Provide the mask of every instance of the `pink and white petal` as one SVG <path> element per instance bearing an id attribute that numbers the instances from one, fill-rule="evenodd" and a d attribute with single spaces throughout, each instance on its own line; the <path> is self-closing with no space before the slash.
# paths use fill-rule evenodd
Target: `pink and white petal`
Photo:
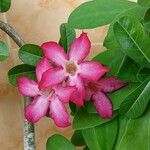
<path id="1" fill-rule="evenodd" d="M 111 77 L 99 79 L 101 80 L 99 81 L 98 82 L 100 86 L 100 88 L 102 91 L 107 93 L 108 92 L 112 92 L 121 88 L 127 85 L 126 84 L 126 83 L 122 81 L 118 80 L 114 77 L 113 76 Z"/>
<path id="2" fill-rule="evenodd" d="M 30 79 L 26 77 L 21 77 L 17 79 L 18 87 L 19 92 L 24 96 L 28 96 L 33 97 L 38 95 L 39 93 L 38 85 L 35 81 Z"/>
<path id="3" fill-rule="evenodd" d="M 94 102 L 94 106 L 99 114 L 102 118 L 112 118 L 112 106 L 111 102 L 107 96 L 103 93 L 102 92 L 98 92 L 94 94 L 93 97 Z"/>
<path id="4" fill-rule="evenodd" d="M 54 87 L 55 92 L 56 94 L 62 102 L 66 103 L 67 101 L 68 103 L 72 94 L 76 89 L 74 86 L 70 86 L 62 87 L 62 85 L 58 85 Z"/>
<path id="5" fill-rule="evenodd" d="M 54 121 L 55 123 L 58 127 L 62 127 L 62 128 L 66 127 L 70 125 L 69 118 L 69 114 L 68 114 L 64 104 L 60 101 L 56 95 L 52 96 L 50 101 L 49 110 L 50 110 L 49 113 L 51 117 Z"/>
<path id="6" fill-rule="evenodd" d="M 85 88 L 83 82 L 79 76 L 75 76 L 77 77 L 70 78 L 68 81 L 68 85 L 73 86 L 77 87 L 75 88 L 77 89 L 73 92 L 71 97 L 70 100 L 72 102 L 78 106 L 81 107 L 79 106 L 83 106 L 85 97 Z"/>
<path id="7" fill-rule="evenodd" d="M 49 69 L 53 67 L 52 66 L 49 62 L 47 58 L 44 57 L 44 59 L 43 57 L 37 65 L 36 68 L 36 76 L 39 83 L 42 77 L 42 74 Z"/>
<path id="8" fill-rule="evenodd" d="M 73 61 L 75 61 L 79 63 L 88 55 L 91 47 L 91 44 L 89 39 L 86 33 L 83 33 L 79 36 L 81 37 L 76 38 L 73 42 L 71 46 L 71 48 L 69 54 L 69 59 Z"/>
<path id="9" fill-rule="evenodd" d="M 37 96 L 39 97 L 35 97 L 32 103 L 25 107 L 25 118 L 29 121 L 33 123 L 34 123 L 38 121 L 47 114 L 47 113 L 49 106 L 49 102 L 47 98 L 43 96 Z"/>
<path id="10" fill-rule="evenodd" d="M 68 59 L 68 57 L 63 48 L 64 47 L 62 47 L 58 44 L 55 42 L 45 42 L 47 43 L 43 43 L 42 46 L 41 46 L 44 51 L 45 57 L 52 61 L 58 65 L 62 66 Z"/>
<path id="11" fill-rule="evenodd" d="M 100 64 L 99 62 L 87 61 L 88 62 L 84 62 L 79 65 L 80 66 L 79 73 L 81 77 L 86 79 L 89 80 L 97 80 L 101 77 L 107 72 L 109 71 L 109 67 L 108 69 L 107 67 Z"/>
<path id="12" fill-rule="evenodd" d="M 65 73 L 63 69 L 61 68 L 53 68 L 51 69 L 50 69 L 43 73 L 42 79 L 41 80 L 39 84 L 39 88 L 42 89 L 49 87 L 51 87 L 57 84 L 62 82 L 62 81 L 66 79 Z"/>

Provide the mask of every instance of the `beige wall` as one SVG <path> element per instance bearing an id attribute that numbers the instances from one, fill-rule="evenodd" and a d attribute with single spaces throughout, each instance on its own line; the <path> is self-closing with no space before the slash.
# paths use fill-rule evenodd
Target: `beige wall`
<path id="1" fill-rule="evenodd" d="M 59 25 L 64 22 L 66 22 L 68 17 L 72 10 L 80 4 L 87 0 L 12 0 L 12 5 L 10 11 L 4 14 L 0 14 L 0 19 L 12 25 L 27 43 L 34 43 L 40 45 L 42 42 L 51 40 L 58 41 L 59 37 Z M 23 101 L 20 95 L 18 94 L 17 89 L 12 86 L 8 83 L 7 76 L 7 71 L 15 65 L 20 63 L 17 56 L 18 47 L 2 32 L 0 30 L 0 39 L 3 39 L 9 45 L 10 51 L 10 57 L 5 61 L 0 63 L 0 150 L 23 150 L 23 134 L 22 136 L 23 130 L 23 114 L 22 116 L 23 108 Z M 36 136 L 37 150 L 45 150 L 45 142 L 49 136 L 55 133 L 59 133 L 64 135 L 70 139 L 72 132 L 71 126 L 70 128 L 62 129 L 57 128 L 50 119 L 44 118 L 39 122 L 35 125 L 36 129 Z M 90 59 L 102 50 L 103 50 L 102 43 L 107 30 L 106 26 L 101 28 L 93 29 L 94 30 L 87 31 L 90 38 L 92 42 L 92 48 L 91 53 L 87 58 Z M 80 33 L 80 31 L 77 32 Z"/>

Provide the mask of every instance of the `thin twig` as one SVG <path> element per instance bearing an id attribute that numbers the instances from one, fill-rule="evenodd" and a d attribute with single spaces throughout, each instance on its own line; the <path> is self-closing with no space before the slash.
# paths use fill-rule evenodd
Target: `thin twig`
<path id="1" fill-rule="evenodd" d="M 12 27 L 8 24 L 2 21 L 0 21 L 0 29 L 1 29 L 11 37 L 16 44 L 20 47 L 23 45 L 24 45 L 24 41 L 22 39 Z"/>
<path id="2" fill-rule="evenodd" d="M 35 140 L 34 125 L 29 122 L 25 119 L 24 120 L 24 150 L 35 150 Z M 0 21 L 0 29 L 9 35 L 13 40 L 19 47 L 23 46 L 25 44 L 23 40 L 22 39 L 12 27 L 8 24 L 2 21 Z M 31 104 L 31 98 L 27 97 L 24 97 L 24 107 L 28 105 L 30 102 Z"/>

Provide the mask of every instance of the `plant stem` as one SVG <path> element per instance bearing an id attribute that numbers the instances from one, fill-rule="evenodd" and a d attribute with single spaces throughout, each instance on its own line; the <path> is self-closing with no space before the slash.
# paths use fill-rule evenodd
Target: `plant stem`
<path id="1" fill-rule="evenodd" d="M 23 45 L 24 45 L 24 41 L 22 39 L 17 33 L 9 24 L 5 23 L 2 21 L 0 21 L 0 29 L 2 30 L 9 35 L 16 44 L 20 47 Z"/>
<path id="2" fill-rule="evenodd" d="M 35 150 L 35 136 L 34 129 L 34 125 L 29 122 L 25 119 L 24 120 L 24 150 Z M 24 106 L 26 106 L 31 103 L 31 98 L 27 97 L 24 97 Z"/>
<path id="3" fill-rule="evenodd" d="M 34 125 L 29 122 L 25 119 L 24 120 L 24 150 L 35 150 L 35 140 Z M 25 44 L 21 37 L 17 34 L 17 33 L 9 24 L 5 23 L 2 21 L 0 21 L 0 29 L 9 35 L 16 44 L 20 47 L 24 45 Z M 24 107 L 28 105 L 30 102 L 31 104 L 31 98 L 27 97 L 24 97 Z"/>

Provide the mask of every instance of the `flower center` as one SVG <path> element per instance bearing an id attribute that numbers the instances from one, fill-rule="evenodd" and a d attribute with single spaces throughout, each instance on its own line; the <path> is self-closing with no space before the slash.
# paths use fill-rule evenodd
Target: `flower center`
<path id="1" fill-rule="evenodd" d="M 74 76 L 77 70 L 77 66 L 72 62 L 71 63 L 67 63 L 65 67 L 66 68 L 66 72 L 71 75 L 73 76 L 73 74 Z"/>
<path id="2" fill-rule="evenodd" d="M 95 82 L 89 82 L 88 84 L 88 88 L 95 92 L 99 89 L 99 85 Z"/>

